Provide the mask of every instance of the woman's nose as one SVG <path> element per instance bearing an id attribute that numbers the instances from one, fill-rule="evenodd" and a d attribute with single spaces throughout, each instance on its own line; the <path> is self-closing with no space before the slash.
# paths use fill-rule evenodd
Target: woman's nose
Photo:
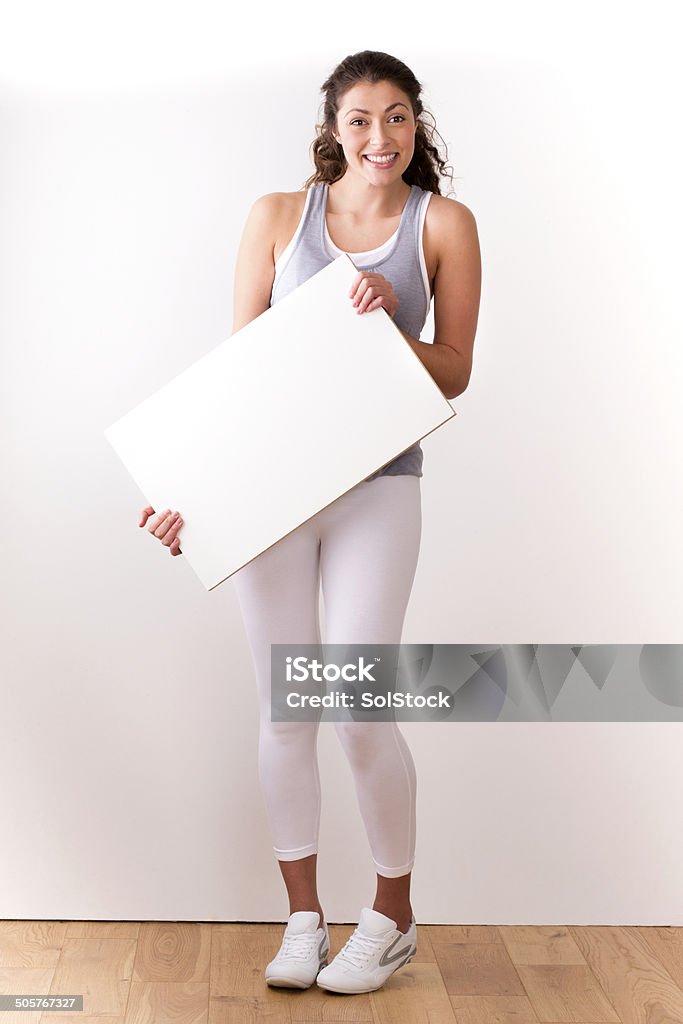
<path id="1" fill-rule="evenodd" d="M 372 134 L 371 139 L 371 145 L 377 148 L 377 149 L 381 149 L 386 143 L 387 139 L 386 133 L 379 131 L 377 131 Z"/>

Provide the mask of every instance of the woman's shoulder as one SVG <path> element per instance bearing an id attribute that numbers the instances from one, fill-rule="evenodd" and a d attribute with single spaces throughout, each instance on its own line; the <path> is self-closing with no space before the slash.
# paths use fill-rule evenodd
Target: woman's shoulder
<path id="1" fill-rule="evenodd" d="M 294 192 L 273 192 L 265 194 L 257 198 L 254 202 L 254 206 L 259 205 L 264 211 L 276 214 L 302 208 L 305 203 L 308 192 L 305 188 Z"/>
<path id="2" fill-rule="evenodd" d="M 430 273 L 436 274 L 441 266 L 449 262 L 453 254 L 464 251 L 476 243 L 477 235 L 477 227 L 473 213 L 465 204 L 448 196 L 433 193 L 428 203 L 425 217 L 423 238 L 425 255 Z"/>
<path id="3" fill-rule="evenodd" d="M 470 224 L 475 221 L 474 214 L 465 204 L 458 200 L 432 192 L 432 197 L 428 204 L 427 214 L 435 224 L 442 224 L 450 227 Z"/>
<path id="4" fill-rule="evenodd" d="M 438 258 L 445 248 L 453 245 L 457 240 L 461 242 L 472 236 L 477 234 L 476 220 L 471 210 L 463 203 L 448 196 L 433 193 L 432 197 L 428 203 L 425 219 L 425 235 L 434 247 Z"/>
<path id="5" fill-rule="evenodd" d="M 307 190 L 301 190 L 294 192 L 271 192 L 258 197 L 252 204 L 250 213 L 259 220 L 264 227 L 268 227 L 276 239 L 283 233 L 287 233 L 292 225 L 296 226 L 302 214 L 307 196 Z"/>
<path id="6" fill-rule="evenodd" d="M 275 192 L 264 194 L 253 201 L 248 216 L 248 221 L 258 235 L 271 249 L 275 263 L 293 236 L 301 219 L 308 193 L 306 189 L 295 192 Z"/>

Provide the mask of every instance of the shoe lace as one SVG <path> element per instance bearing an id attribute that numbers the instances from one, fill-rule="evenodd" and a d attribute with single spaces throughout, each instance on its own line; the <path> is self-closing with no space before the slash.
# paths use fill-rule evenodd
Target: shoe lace
<path id="1" fill-rule="evenodd" d="M 281 947 L 275 960 L 294 959 L 308 960 L 319 940 L 315 934 L 307 933 L 291 935 L 284 934 Z"/>
<path id="2" fill-rule="evenodd" d="M 356 967 L 362 968 L 373 954 L 384 945 L 386 938 L 370 936 L 355 930 L 337 955 L 337 959 L 347 962 Z"/>

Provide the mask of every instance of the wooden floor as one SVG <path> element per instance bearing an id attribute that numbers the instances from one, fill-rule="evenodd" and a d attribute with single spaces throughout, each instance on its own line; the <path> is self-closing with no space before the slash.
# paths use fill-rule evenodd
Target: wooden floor
<path id="1" fill-rule="evenodd" d="M 570 1022 L 574 1024 L 683 1024 L 683 928 L 640 927 L 418 926 L 418 955 L 375 993 L 347 996 L 324 992 L 315 986 L 303 991 L 268 988 L 262 970 L 280 947 L 284 924 L 139 923 L 2 921 L 0 925 L 0 992 L 7 994 L 84 994 L 84 1010 L 77 1013 L 1 1012 L 0 1024 L 57 1021 L 61 1024 L 228 1024 L 365 1021 L 386 1024 L 537 1024 L 541 1022 Z M 329 925 L 332 958 L 355 928 L 351 925 Z"/>

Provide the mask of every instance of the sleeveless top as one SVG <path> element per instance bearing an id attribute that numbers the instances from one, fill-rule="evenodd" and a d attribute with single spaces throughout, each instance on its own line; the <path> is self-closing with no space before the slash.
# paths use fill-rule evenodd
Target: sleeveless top
<path id="1" fill-rule="evenodd" d="M 390 281 L 399 300 L 399 306 L 393 320 L 397 326 L 413 337 L 418 338 L 428 315 L 431 299 L 429 283 L 422 242 L 422 232 L 427 205 L 433 193 L 413 184 L 397 228 L 391 238 L 378 248 L 361 253 L 348 253 L 359 270 L 378 271 Z M 330 239 L 325 217 L 328 192 L 328 183 L 314 183 L 307 191 L 304 209 L 294 236 L 276 262 L 270 305 L 280 300 L 343 253 Z M 369 481 L 383 475 L 422 475 L 423 452 L 418 442 L 365 479 Z"/>

